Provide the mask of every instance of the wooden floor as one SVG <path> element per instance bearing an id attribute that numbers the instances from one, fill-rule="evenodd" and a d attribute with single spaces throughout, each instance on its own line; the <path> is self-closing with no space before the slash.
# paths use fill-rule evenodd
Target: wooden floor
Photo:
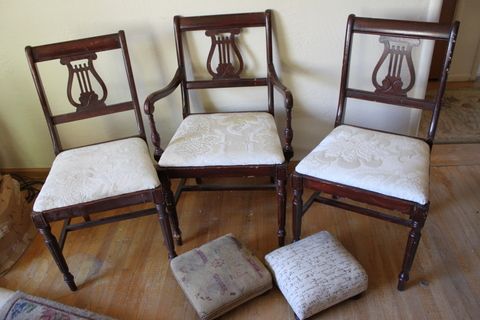
<path id="1" fill-rule="evenodd" d="M 408 230 L 400 226 L 317 204 L 305 215 L 303 236 L 325 229 L 337 236 L 343 244 L 364 266 L 369 276 L 369 289 L 360 300 L 349 300 L 321 313 L 317 319 L 480 319 L 480 145 L 439 145 L 434 148 L 431 172 L 431 209 L 412 271 L 408 289 L 403 292 L 396 291 L 396 283 Z M 166 252 L 155 215 L 139 219 L 72 233 L 67 241 L 65 253 L 79 287 L 78 292 L 70 293 L 39 235 L 22 258 L 7 275 L 0 279 L 0 286 L 29 293 L 122 319 L 196 319 L 195 314 L 170 272 Z M 177 251 L 181 253 L 229 232 L 233 233 L 260 257 L 276 248 L 276 210 L 273 192 L 211 192 L 186 194 L 179 203 L 180 220 L 185 242 Z M 292 311 L 278 290 L 274 289 L 225 315 L 221 319 L 294 319 Z M 287 240 L 291 240 L 290 204 L 287 225 L 289 234 Z"/>

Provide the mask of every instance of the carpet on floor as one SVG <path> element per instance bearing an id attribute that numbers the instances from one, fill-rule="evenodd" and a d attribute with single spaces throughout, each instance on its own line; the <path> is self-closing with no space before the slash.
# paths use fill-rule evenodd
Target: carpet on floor
<path id="1" fill-rule="evenodd" d="M 97 314 L 86 310 L 73 307 L 62 304 L 46 299 L 29 295 L 18 290 L 0 309 L 0 320 L 59 320 L 114 320 L 112 318 Z"/>
<path id="2" fill-rule="evenodd" d="M 444 102 L 441 110 L 434 142 L 439 144 L 444 143 L 480 143 L 480 88 L 463 88 L 461 89 L 452 89 L 446 90 L 444 97 Z M 422 134 L 426 133 L 428 129 L 429 117 L 431 117 L 431 112 L 422 112 L 419 132 Z M 429 92 L 426 94 L 432 96 L 435 92 Z"/>

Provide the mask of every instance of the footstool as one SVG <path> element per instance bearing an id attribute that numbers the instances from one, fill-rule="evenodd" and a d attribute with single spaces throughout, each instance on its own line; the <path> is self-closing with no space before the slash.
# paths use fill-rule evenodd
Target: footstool
<path id="1" fill-rule="evenodd" d="M 266 255 L 265 259 L 274 276 L 280 290 L 299 319 L 305 319 L 335 304 L 359 294 L 367 289 L 368 276 L 362 267 L 348 251 L 343 247 L 339 241 L 326 231 L 322 231 L 294 243 L 278 249 Z"/>
<path id="2" fill-rule="evenodd" d="M 213 319 L 220 316 L 243 303 L 267 291 L 272 288 L 272 278 L 267 268 L 230 233 L 174 258 L 171 262 L 171 270 L 183 291 L 201 319 Z"/>

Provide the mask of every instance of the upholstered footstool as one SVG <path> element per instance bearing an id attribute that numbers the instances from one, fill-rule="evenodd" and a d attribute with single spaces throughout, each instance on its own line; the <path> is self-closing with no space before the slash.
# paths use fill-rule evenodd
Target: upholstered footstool
<path id="1" fill-rule="evenodd" d="M 174 258 L 171 262 L 171 269 L 176 279 L 201 319 L 214 319 L 245 302 L 267 291 L 272 288 L 272 280 L 271 275 L 264 265 L 231 234 L 228 234 Z"/>
<path id="2" fill-rule="evenodd" d="M 339 241 L 325 230 L 289 245 L 280 248 L 266 255 L 265 259 L 273 274 L 278 286 L 298 318 L 305 319 L 331 306 L 361 293 L 367 289 L 368 276 L 362 267 L 348 251 L 343 247 Z"/>

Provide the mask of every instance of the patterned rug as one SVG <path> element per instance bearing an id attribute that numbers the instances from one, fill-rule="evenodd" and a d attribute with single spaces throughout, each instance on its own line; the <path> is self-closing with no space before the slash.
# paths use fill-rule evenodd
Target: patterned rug
<path id="1" fill-rule="evenodd" d="M 49 300 L 37 297 L 31 296 L 19 291 L 17 291 L 2 307 L 0 310 L 0 319 L 3 320 L 114 320 L 111 318 L 88 311 L 76 308 L 65 305 Z"/>
<path id="2" fill-rule="evenodd" d="M 441 110 L 434 143 L 480 143 L 480 88 L 464 88 L 462 89 L 453 89 L 445 91 L 444 102 Z M 431 116 L 431 112 L 423 112 L 419 132 L 423 134 L 427 132 L 427 128 L 429 120 L 427 117 Z"/>

